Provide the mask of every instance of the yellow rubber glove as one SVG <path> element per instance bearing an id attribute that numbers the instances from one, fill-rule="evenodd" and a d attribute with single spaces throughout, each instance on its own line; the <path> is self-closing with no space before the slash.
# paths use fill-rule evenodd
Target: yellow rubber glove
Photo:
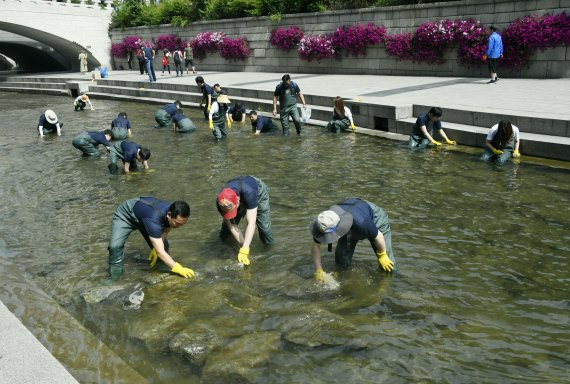
<path id="1" fill-rule="evenodd" d="M 211 105 L 209 104 L 207 107 L 207 112 L 209 113 L 211 109 Z"/>
<path id="2" fill-rule="evenodd" d="M 441 146 L 442 144 L 440 141 L 432 140 L 431 143 L 432 144 L 436 146 Z"/>
<path id="3" fill-rule="evenodd" d="M 386 251 L 382 251 L 384 252 L 377 252 L 376 255 L 378 258 L 378 262 L 380 266 L 384 271 L 391 272 L 393 271 L 394 265 L 392 261 L 389 258 Z"/>
<path id="4" fill-rule="evenodd" d="M 324 281 L 325 277 L 325 273 L 323 269 L 321 268 L 317 269 L 316 268 L 314 275 L 315 280 L 319 281 L 320 282 Z"/>
<path id="5" fill-rule="evenodd" d="M 148 259 L 150 262 L 150 266 L 151 268 L 154 267 L 157 261 L 158 257 L 158 255 L 155 249 L 153 248 L 150 252 L 148 258 Z"/>
<path id="6" fill-rule="evenodd" d="M 188 278 L 194 278 L 195 274 L 193 270 L 188 268 L 186 268 L 181 265 L 180 265 L 177 261 L 173 267 L 172 266 L 171 272 L 178 274 L 183 277 Z"/>
<path id="7" fill-rule="evenodd" d="M 501 150 L 495 149 L 497 148 L 492 147 L 492 151 L 494 154 L 495 155 L 499 155 L 503 154 L 503 151 Z"/>
<path id="8" fill-rule="evenodd" d="M 455 145 L 456 143 L 456 141 L 451 140 L 448 139 L 447 141 L 446 139 L 446 143 L 449 145 Z"/>
<path id="9" fill-rule="evenodd" d="M 214 130 L 213 121 L 211 118 L 209 121 L 209 127 L 212 131 Z"/>
<path id="10" fill-rule="evenodd" d="M 356 127 L 353 122 L 350 127 L 353 131 L 356 131 Z"/>
<path id="11" fill-rule="evenodd" d="M 228 128 L 231 128 L 232 124 L 231 120 L 228 118 L 227 120 L 227 124 Z"/>
<path id="12" fill-rule="evenodd" d="M 241 248 L 240 249 L 237 258 L 239 263 L 241 263 L 245 265 L 250 265 L 250 261 L 248 257 L 249 255 L 249 251 L 250 251 L 249 247 L 243 247 Z"/>
<path id="13" fill-rule="evenodd" d="M 518 158 L 521 156 L 520 152 L 517 150 L 516 149 L 513 153 L 513 157 Z"/>

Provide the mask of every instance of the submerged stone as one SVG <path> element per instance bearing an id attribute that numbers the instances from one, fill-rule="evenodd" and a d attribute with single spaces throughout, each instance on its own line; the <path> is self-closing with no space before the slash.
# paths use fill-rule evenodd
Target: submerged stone
<path id="1" fill-rule="evenodd" d="M 181 332 L 175 335 L 170 341 L 168 346 L 170 351 L 180 355 L 190 362 L 192 365 L 201 366 L 203 365 L 208 354 L 220 346 L 222 342 L 210 328 L 202 326 L 198 326 Z"/>
<path id="2" fill-rule="evenodd" d="M 244 335 L 226 345 L 214 353 L 207 357 L 206 364 L 202 372 L 202 377 L 205 382 L 250 382 L 259 377 L 259 371 L 263 369 L 265 364 L 271 359 L 272 355 L 279 350 L 281 342 L 280 332 L 270 331 L 272 332 L 263 332 Z"/>
<path id="3" fill-rule="evenodd" d="M 99 303 L 106 300 L 110 298 L 115 298 L 116 296 L 132 287 L 132 286 L 126 284 L 122 284 L 118 283 L 120 284 L 103 285 L 90 288 L 84 291 L 80 294 L 81 298 L 88 304 L 94 304 Z"/>

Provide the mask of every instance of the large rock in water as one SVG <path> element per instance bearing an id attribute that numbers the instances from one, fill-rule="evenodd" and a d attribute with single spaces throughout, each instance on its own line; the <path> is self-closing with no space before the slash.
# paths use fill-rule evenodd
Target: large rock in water
<path id="1" fill-rule="evenodd" d="M 125 298 L 130 292 L 127 293 L 127 290 L 134 291 L 134 285 L 122 284 L 113 284 L 109 285 L 102 285 L 93 287 L 83 291 L 80 295 L 87 304 L 96 304 L 111 298 L 116 298 L 116 297 L 124 294 Z"/>
<path id="2" fill-rule="evenodd" d="M 200 367 L 204 364 L 207 355 L 212 353 L 212 351 L 221 346 L 222 342 L 218 336 L 208 327 L 201 325 L 176 334 L 169 342 L 169 350 L 182 356 L 193 365 Z"/>
<path id="3" fill-rule="evenodd" d="M 266 332 L 254 333 L 242 336 L 207 357 L 206 364 L 202 372 L 202 378 L 204 382 L 245 383 L 258 379 L 261 372 L 264 368 L 264 364 L 270 360 L 273 353 L 278 352 L 281 342 L 280 332 Z"/>
<path id="4" fill-rule="evenodd" d="M 360 343 L 357 332 L 354 326 L 339 316 L 327 311 L 318 308 L 313 312 L 297 316 L 289 322 L 288 327 L 291 329 L 284 334 L 284 339 L 288 342 L 309 347 L 332 346 L 342 345 L 354 347 L 359 347 Z"/>

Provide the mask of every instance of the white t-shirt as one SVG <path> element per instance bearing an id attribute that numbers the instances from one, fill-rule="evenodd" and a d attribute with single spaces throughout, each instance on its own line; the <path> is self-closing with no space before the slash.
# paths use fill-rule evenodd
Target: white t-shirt
<path id="1" fill-rule="evenodd" d="M 486 139 L 487 141 L 491 142 L 495 136 L 498 130 L 498 124 L 497 124 L 493 126 L 489 132 Z M 519 141 L 519 128 L 512 124 L 513 134 L 515 142 Z"/>

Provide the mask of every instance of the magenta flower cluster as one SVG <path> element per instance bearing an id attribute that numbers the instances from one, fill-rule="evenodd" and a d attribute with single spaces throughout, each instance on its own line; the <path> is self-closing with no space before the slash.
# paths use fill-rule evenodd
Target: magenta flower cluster
<path id="1" fill-rule="evenodd" d="M 327 59 L 332 58 L 336 56 L 336 51 L 333 45 L 331 37 L 328 35 L 315 35 L 313 36 L 304 36 L 299 43 L 298 52 L 300 58 L 307 61 Z"/>
<path id="2" fill-rule="evenodd" d="M 289 27 L 282 27 L 275 29 L 271 32 L 270 39 L 270 44 L 274 46 L 278 49 L 287 52 L 297 47 L 304 35 L 302 31 L 299 27 L 295 26 Z"/>
<path id="3" fill-rule="evenodd" d="M 385 41 L 386 33 L 386 28 L 383 26 L 376 26 L 372 23 L 363 25 L 359 24 L 339 27 L 332 36 L 331 40 L 335 49 L 344 51 L 346 56 L 366 56 L 366 48 L 369 46 L 377 45 Z"/>
<path id="4" fill-rule="evenodd" d="M 566 46 L 570 45 L 570 17 L 564 12 L 556 15 L 530 16 L 516 20 L 508 25 L 502 33 L 504 48 L 505 49 L 502 64 L 515 69 L 519 69 L 525 67 L 532 55 L 538 50 L 542 50 L 559 46 Z"/>
<path id="5" fill-rule="evenodd" d="M 221 32 L 202 32 L 197 35 L 195 39 L 191 42 L 194 57 L 202 59 L 206 57 L 207 53 L 211 53 L 217 51 L 222 41 L 225 37 L 225 34 Z"/>
<path id="6" fill-rule="evenodd" d="M 136 51 L 139 48 L 142 41 L 139 36 L 127 36 L 119 43 L 113 43 L 111 47 L 111 52 L 112 56 L 117 57 L 126 57 L 127 53 Z"/>
<path id="7" fill-rule="evenodd" d="M 163 50 L 165 49 L 169 51 L 173 51 L 179 49 L 183 49 L 186 44 L 184 40 L 179 37 L 175 35 L 170 34 L 168 35 L 159 35 L 155 40 L 155 45 L 158 50 Z"/>
<path id="8" fill-rule="evenodd" d="M 412 46 L 412 34 L 408 33 L 399 33 L 401 34 L 388 35 L 385 39 L 385 49 L 388 55 L 395 57 L 399 60 L 412 60 L 414 56 Z"/>
<path id="9" fill-rule="evenodd" d="M 250 49 L 247 40 L 243 37 L 233 38 L 235 39 L 224 37 L 221 42 L 219 46 L 220 55 L 225 59 L 230 61 L 239 60 L 245 60 L 250 54 Z"/>

